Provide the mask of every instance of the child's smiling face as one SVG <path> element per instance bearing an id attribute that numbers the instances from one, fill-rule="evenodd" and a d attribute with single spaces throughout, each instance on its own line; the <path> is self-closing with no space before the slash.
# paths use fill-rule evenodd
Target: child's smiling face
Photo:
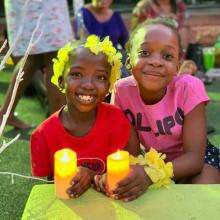
<path id="1" fill-rule="evenodd" d="M 135 35 L 132 47 L 130 53 L 130 63 L 132 68 L 132 72 L 135 78 L 138 83 L 139 88 L 142 95 L 146 92 L 155 92 L 160 93 L 165 91 L 167 84 L 171 81 L 173 77 L 176 73 L 179 65 L 179 50 L 180 52 L 178 37 L 174 31 L 170 28 L 166 26 L 159 24 L 156 24 L 145 27 L 138 32 L 140 33 Z"/>
<path id="2" fill-rule="evenodd" d="M 70 59 L 70 70 L 64 77 L 64 85 L 66 89 L 66 95 L 67 103 L 69 107 L 71 106 L 77 109 L 81 112 L 88 112 L 96 109 L 97 104 L 104 100 L 109 88 L 110 66 L 107 62 L 105 55 L 101 54 L 96 55 L 90 52 L 87 48 L 82 47 L 75 50 L 75 54 Z"/>

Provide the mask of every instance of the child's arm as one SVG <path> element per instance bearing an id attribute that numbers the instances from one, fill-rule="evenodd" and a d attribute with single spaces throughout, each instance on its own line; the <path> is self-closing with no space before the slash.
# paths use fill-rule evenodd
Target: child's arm
<path id="1" fill-rule="evenodd" d="M 147 175 L 146 174 L 143 167 L 139 165 L 132 165 L 128 177 L 127 177 L 118 183 L 118 187 L 113 192 L 109 192 L 107 188 L 106 181 L 106 176 L 104 173 L 101 177 L 101 175 L 97 175 L 95 178 L 95 183 L 97 191 L 100 191 L 104 193 L 109 196 L 113 193 L 117 199 L 122 199 L 125 201 L 130 201 L 135 199 L 144 193 L 151 183 L 151 181 Z M 137 133 L 132 125 L 131 124 L 130 137 L 129 141 L 125 149 L 126 150 L 131 154 L 134 156 L 136 156 L 140 154 L 140 145 Z"/>
<path id="2" fill-rule="evenodd" d="M 184 121 L 183 132 L 183 141 L 184 153 L 173 161 L 174 175 L 174 180 L 179 180 L 183 178 L 192 176 L 199 173 L 203 167 L 204 161 L 205 150 L 207 138 L 206 127 L 205 104 L 201 103 L 195 107 L 192 111 L 185 115 Z"/>
<path id="3" fill-rule="evenodd" d="M 143 166 L 137 165 L 132 165 L 130 169 L 130 173 L 129 173 L 128 177 L 127 177 L 118 183 L 118 187 L 111 193 L 115 194 L 117 199 L 122 199 L 127 202 L 135 199 L 142 195 L 151 184 L 152 183 L 148 176 L 146 174 Z M 140 154 L 140 144 L 137 133 L 133 126 L 131 125 L 130 139 L 126 147 L 127 151 L 134 156 L 136 156 Z"/>
<path id="4" fill-rule="evenodd" d="M 136 156 L 140 154 L 140 144 L 137 133 L 134 127 L 132 126 L 134 125 L 131 125 L 130 136 L 129 141 L 125 148 L 125 150 L 126 150 L 131 154 L 134 156 Z"/>
<path id="5" fill-rule="evenodd" d="M 146 190 L 152 183 L 148 176 L 147 176 L 143 167 L 144 166 L 138 165 L 132 165 L 130 169 L 130 171 L 129 175 L 118 183 L 118 187 L 112 192 L 109 192 L 108 189 L 106 182 L 106 174 L 100 175 L 96 175 L 94 179 L 94 181 L 97 191 L 101 192 L 107 195 L 108 196 L 114 195 L 115 200 L 116 199 L 121 199 L 125 201 L 126 202 L 131 201 L 137 198 L 145 192 Z"/>

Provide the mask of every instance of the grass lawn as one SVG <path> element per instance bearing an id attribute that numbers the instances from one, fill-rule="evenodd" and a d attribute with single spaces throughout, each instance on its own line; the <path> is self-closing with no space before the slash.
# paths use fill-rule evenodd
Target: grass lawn
<path id="1" fill-rule="evenodd" d="M 36 184 L 41 184 L 41 182 L 36 180 L 31 180 L 18 177 L 14 177 L 14 184 L 11 183 L 11 177 L 7 175 L 0 175 L 0 218 L 5 220 L 10 219 L 20 219 L 26 202 L 32 187 Z M 6 149 L 0 156 L 0 171 L 4 171 L 13 172 L 25 175 L 31 175 L 30 170 L 29 147 L 29 138 L 32 130 L 29 131 L 21 132 L 21 136 L 19 140 Z M 212 102 L 207 106 L 208 124 L 215 126 L 216 131 L 209 136 L 210 139 L 215 145 L 220 146 L 220 87 L 220 81 L 216 81 L 211 85 L 207 86 L 207 90 Z M 15 112 L 18 112 L 19 117 L 27 122 L 37 125 L 44 120 L 46 113 L 46 109 L 44 109 L 37 99 L 32 97 L 23 97 L 20 101 Z M 0 73 L 0 106 L 3 101 L 11 74 L 10 68 Z M 2 139 L 9 140 L 16 135 L 18 131 L 7 125 L 3 136 L 0 140 L 0 147 L 2 144 Z"/>

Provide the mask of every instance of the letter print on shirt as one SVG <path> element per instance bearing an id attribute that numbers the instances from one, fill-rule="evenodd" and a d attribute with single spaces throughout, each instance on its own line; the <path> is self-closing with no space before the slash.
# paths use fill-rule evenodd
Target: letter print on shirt
<path id="1" fill-rule="evenodd" d="M 175 110 L 174 115 L 169 115 L 165 117 L 162 119 L 157 119 L 155 122 L 158 132 L 157 132 L 153 134 L 157 137 L 161 135 L 172 135 L 172 129 L 177 125 L 183 126 L 184 117 L 184 113 L 183 110 L 179 107 L 177 107 L 176 112 Z M 139 112 L 135 115 L 130 109 L 126 109 L 125 111 L 124 109 L 124 113 L 131 123 L 135 126 L 138 131 L 147 132 L 151 132 L 152 130 L 152 128 L 148 125 L 143 124 L 143 113 Z"/>

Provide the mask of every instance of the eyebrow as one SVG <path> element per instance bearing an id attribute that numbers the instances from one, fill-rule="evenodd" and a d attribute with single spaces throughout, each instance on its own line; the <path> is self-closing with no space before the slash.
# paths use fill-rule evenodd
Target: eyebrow
<path id="1" fill-rule="evenodd" d="M 85 68 L 81 66 L 71 66 L 71 69 L 76 68 L 82 70 Z M 96 69 L 96 71 L 101 72 L 106 72 L 107 73 L 108 72 L 106 67 L 106 69 L 102 68 L 104 69 Z"/>
<path id="2" fill-rule="evenodd" d="M 176 50 L 174 49 L 176 48 L 171 45 L 165 45 L 166 48 L 172 49 Z M 145 42 L 141 44 L 140 47 L 141 49 L 141 46 L 149 45 L 151 43 Z"/>

